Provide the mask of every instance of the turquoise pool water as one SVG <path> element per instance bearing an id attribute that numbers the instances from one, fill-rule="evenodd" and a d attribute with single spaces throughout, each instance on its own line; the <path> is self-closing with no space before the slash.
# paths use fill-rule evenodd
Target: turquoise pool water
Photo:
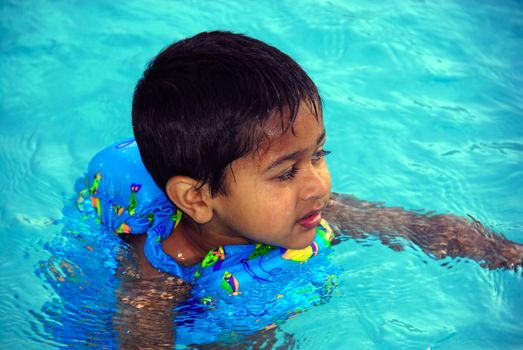
<path id="1" fill-rule="evenodd" d="M 226 29 L 251 35 L 273 44 L 294 57 L 308 71 L 317 84 L 324 99 L 334 190 L 390 205 L 462 215 L 469 214 L 513 240 L 523 243 L 523 6 L 517 1 L 390 1 L 372 4 L 366 1 L 341 1 L 205 2 L 158 1 L 92 2 L 43 0 L 33 2 L 3 1 L 0 5 L 0 171 L 3 177 L 0 183 L 0 344 L 7 349 L 31 349 L 115 347 L 110 321 L 116 284 L 111 273 L 116 242 L 109 238 L 96 240 L 81 223 L 73 223 L 74 182 L 82 175 L 91 156 L 100 148 L 130 135 L 130 105 L 132 90 L 146 62 L 169 42 L 206 30 Z M 414 247 L 398 254 L 371 238 L 360 244 L 348 239 L 335 247 L 336 263 L 343 268 L 337 293 L 327 304 L 316 307 L 284 323 L 275 334 L 277 343 L 289 348 L 310 349 L 493 349 L 517 349 L 523 347 L 523 280 L 521 273 L 485 270 L 467 259 L 434 261 Z M 44 273 L 51 255 L 57 267 L 62 259 L 76 262 L 90 281 L 88 292 L 79 280 L 55 281 Z M 87 244 L 98 248 L 88 261 L 82 258 Z M 84 304 L 72 303 L 81 291 Z"/>

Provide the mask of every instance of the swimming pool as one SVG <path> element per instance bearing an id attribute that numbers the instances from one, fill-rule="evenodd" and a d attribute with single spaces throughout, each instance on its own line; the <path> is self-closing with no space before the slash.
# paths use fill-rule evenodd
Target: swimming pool
<path id="1" fill-rule="evenodd" d="M 88 160 L 100 148 L 130 135 L 130 96 L 147 60 L 168 43 L 203 30 L 222 29 L 243 32 L 273 44 L 295 58 L 313 77 L 324 99 L 334 191 L 353 194 L 363 199 L 383 201 L 389 205 L 470 215 L 519 242 L 523 242 L 523 62 L 523 7 L 515 0 L 500 4 L 472 1 L 391 1 L 381 4 L 353 1 L 278 1 L 247 4 L 237 1 L 187 5 L 181 2 L 155 1 L 102 2 L 46 1 L 21 3 L 13 1 L 0 4 L 0 170 L 4 176 L 0 184 L 0 258 L 2 290 L 0 340 L 3 348 L 44 349 L 115 345 L 110 322 L 116 283 L 111 272 L 117 262 L 111 259 L 119 244 L 110 238 L 96 240 L 80 222 L 73 222 L 74 183 L 84 173 Z M 276 343 L 302 349 L 366 348 L 395 349 L 521 348 L 523 341 L 523 278 L 515 272 L 485 270 L 466 260 L 433 261 L 413 246 L 398 254 L 372 238 L 359 244 L 349 239 L 335 247 L 336 263 L 342 267 L 337 294 L 328 302 L 284 323 L 276 333 Z M 50 265 L 39 266 L 54 256 L 53 266 L 80 258 L 91 244 L 103 248 L 78 266 L 91 284 L 86 292 L 82 277 L 61 282 L 46 275 Z M 73 300 L 81 291 L 85 301 L 80 305 L 69 303 L 63 291 Z"/>

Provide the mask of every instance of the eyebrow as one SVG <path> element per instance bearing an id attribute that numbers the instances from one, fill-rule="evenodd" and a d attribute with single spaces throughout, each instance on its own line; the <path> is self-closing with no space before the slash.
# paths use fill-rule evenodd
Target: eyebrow
<path id="1" fill-rule="evenodd" d="M 265 171 L 266 172 L 288 161 L 297 159 L 304 154 L 307 150 L 305 149 L 301 149 L 294 152 L 288 154 L 282 155 L 282 156 L 278 158 L 267 167 Z M 317 146 L 322 143 L 325 140 L 326 134 L 325 128 L 318 138 L 317 138 L 315 146 Z"/>

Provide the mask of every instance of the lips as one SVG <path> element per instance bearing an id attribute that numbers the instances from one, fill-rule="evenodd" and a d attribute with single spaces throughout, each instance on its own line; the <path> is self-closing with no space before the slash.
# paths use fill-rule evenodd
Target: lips
<path id="1" fill-rule="evenodd" d="M 314 228 L 319 225 L 320 222 L 322 217 L 321 215 L 321 211 L 319 210 L 315 210 L 310 212 L 305 216 L 297 221 L 298 224 L 308 229 Z"/>

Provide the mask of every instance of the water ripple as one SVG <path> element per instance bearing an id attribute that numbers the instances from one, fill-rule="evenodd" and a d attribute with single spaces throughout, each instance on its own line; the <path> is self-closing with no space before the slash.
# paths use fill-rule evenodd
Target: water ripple
<path id="1" fill-rule="evenodd" d="M 0 135 L 0 163 L 5 174 L 9 174 L 9 180 L 0 182 L 0 191 L 5 193 L 9 192 L 14 193 L 18 193 L 27 183 L 28 178 L 31 178 L 33 174 L 32 167 L 35 155 L 37 151 L 39 142 L 34 131 L 28 130 L 20 134 L 14 135 Z"/>

